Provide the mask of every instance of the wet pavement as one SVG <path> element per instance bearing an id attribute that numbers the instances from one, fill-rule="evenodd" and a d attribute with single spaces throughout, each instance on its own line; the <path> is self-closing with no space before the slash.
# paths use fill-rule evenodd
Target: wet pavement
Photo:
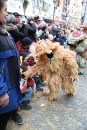
<path id="1" fill-rule="evenodd" d="M 21 112 L 23 119 L 24 122 L 23 125 L 18 125 L 11 120 L 9 122 L 7 128 L 7 130 L 87 130 L 87 68 L 85 74 L 86 75 L 83 75 L 79 76 L 79 81 L 75 83 L 76 87 L 76 94 L 74 97 L 66 95 L 61 89 L 59 93 L 59 99 L 56 101 L 49 102 L 46 98 L 47 97 L 41 96 L 41 92 L 39 92 L 35 93 L 35 94 L 31 101 L 32 109 L 33 110 L 27 111 L 21 111 Z"/>

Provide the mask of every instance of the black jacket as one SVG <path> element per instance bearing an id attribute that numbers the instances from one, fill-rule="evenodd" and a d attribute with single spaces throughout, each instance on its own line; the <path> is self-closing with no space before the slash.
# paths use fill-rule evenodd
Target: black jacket
<path id="1" fill-rule="evenodd" d="M 52 35 L 55 36 L 55 41 L 56 39 L 56 38 L 60 38 L 61 36 L 60 30 L 53 26 L 52 27 Z"/>
<path id="2" fill-rule="evenodd" d="M 35 23 L 31 23 L 33 24 L 23 24 L 22 28 L 20 28 L 20 31 L 23 33 L 33 41 L 36 41 L 36 27 Z"/>
<path id="3" fill-rule="evenodd" d="M 7 25 L 9 26 L 9 29 L 8 31 L 14 39 L 15 43 L 20 40 L 22 40 L 25 36 L 22 32 L 21 33 L 17 27 L 16 29 L 14 25 L 12 30 L 11 28 L 10 30 L 10 27 L 13 27 L 11 25 Z"/>

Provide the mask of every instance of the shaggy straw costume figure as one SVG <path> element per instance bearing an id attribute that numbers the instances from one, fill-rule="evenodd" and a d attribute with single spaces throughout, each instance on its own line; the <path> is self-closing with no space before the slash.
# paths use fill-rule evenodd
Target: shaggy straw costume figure
<path id="1" fill-rule="evenodd" d="M 76 62 L 74 53 L 68 49 L 64 49 L 64 47 L 60 45 L 58 44 L 60 43 L 52 43 L 51 41 L 47 41 L 41 40 L 39 41 L 38 41 L 36 45 L 35 52 L 32 53 L 27 57 L 32 56 L 38 56 L 38 62 L 28 70 L 25 72 L 24 73 L 25 79 L 27 79 L 29 77 L 33 77 L 33 76 L 38 74 L 39 75 L 43 74 L 44 71 L 46 74 L 49 73 L 49 77 L 47 82 L 47 86 L 48 90 L 46 89 L 48 92 L 47 96 L 49 100 L 53 100 L 58 98 L 58 92 L 61 85 L 62 88 L 65 92 L 67 94 L 75 95 L 75 88 L 74 83 L 73 81 L 78 79 L 78 66 Z"/>

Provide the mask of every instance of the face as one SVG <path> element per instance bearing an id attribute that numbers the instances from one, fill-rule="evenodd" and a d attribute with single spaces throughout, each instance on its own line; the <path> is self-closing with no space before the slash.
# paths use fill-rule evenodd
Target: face
<path id="1" fill-rule="evenodd" d="M 15 19 L 16 24 L 20 23 L 20 16 L 16 16 L 16 21 Z"/>
<path id="2" fill-rule="evenodd" d="M 25 46 L 22 48 L 29 49 L 30 45 L 26 45 L 28 46 Z"/>
<path id="3" fill-rule="evenodd" d="M 7 6 L 6 2 L 4 2 L 4 6 L 3 7 L 0 11 L 0 22 L 3 24 L 7 23 L 6 22 L 6 18 L 8 14 L 7 11 Z"/>

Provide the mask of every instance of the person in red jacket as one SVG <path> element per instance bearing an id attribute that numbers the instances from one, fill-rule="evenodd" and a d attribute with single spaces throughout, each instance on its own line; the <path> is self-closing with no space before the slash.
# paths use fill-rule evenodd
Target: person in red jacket
<path id="1" fill-rule="evenodd" d="M 26 53 L 26 57 L 29 52 L 29 48 L 32 43 L 32 40 L 30 38 L 26 37 L 24 38 L 22 39 L 24 40 L 16 42 L 17 48 L 19 52 L 19 54 Z"/>

